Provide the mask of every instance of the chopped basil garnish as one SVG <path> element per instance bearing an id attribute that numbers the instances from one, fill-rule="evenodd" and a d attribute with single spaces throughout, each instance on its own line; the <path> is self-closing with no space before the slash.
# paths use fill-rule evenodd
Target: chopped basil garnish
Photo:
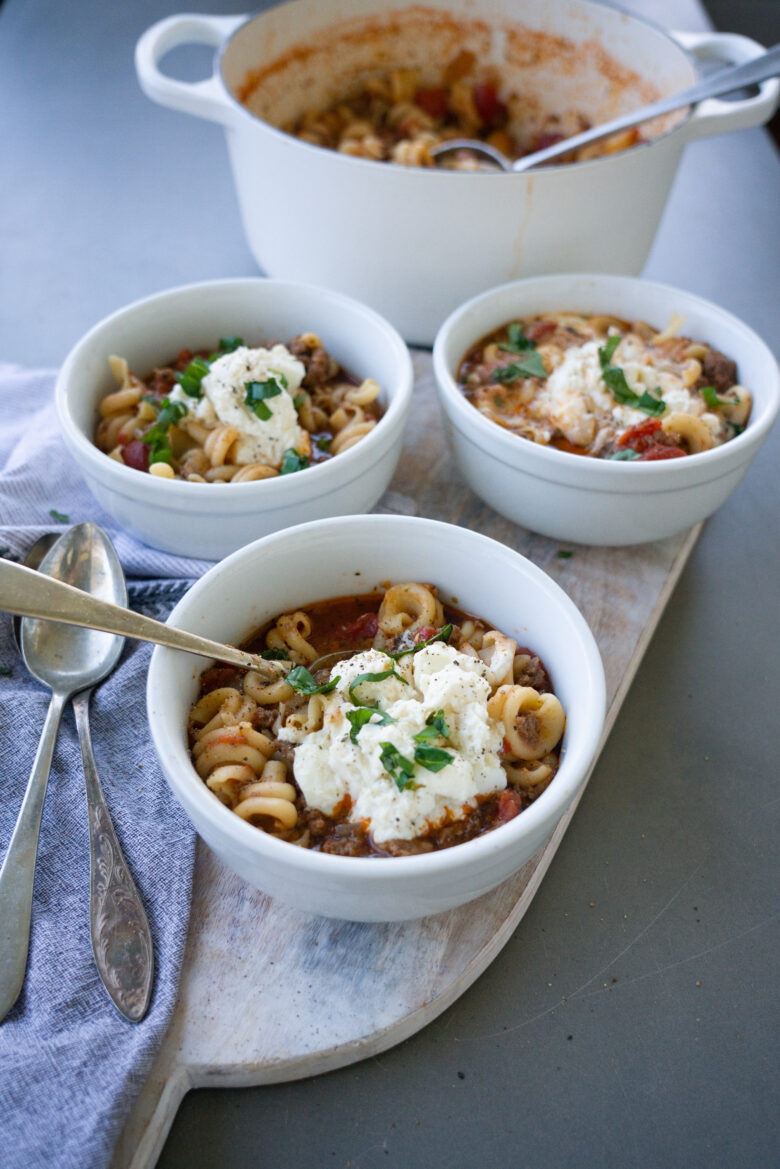
<path id="1" fill-rule="evenodd" d="M 728 424 L 733 432 L 732 437 L 735 437 L 743 433 L 745 429 L 745 425 L 729 422 Z"/>
<path id="2" fill-rule="evenodd" d="M 570 559 L 573 554 L 570 550 L 559 549 L 556 553 L 556 557 L 560 559 Z"/>
<path id="3" fill-rule="evenodd" d="M 423 745 L 440 737 L 449 738 L 449 729 L 446 723 L 443 709 L 431 714 L 426 718 L 426 727 L 413 737 L 415 742 Z"/>
<path id="4" fill-rule="evenodd" d="M 316 443 L 318 449 L 324 452 L 328 450 L 333 440 L 330 436 L 322 435 L 317 438 Z"/>
<path id="5" fill-rule="evenodd" d="M 534 350 L 529 353 L 523 360 L 495 369 L 492 374 L 494 380 L 504 383 L 512 382 L 522 378 L 534 377 L 544 379 L 548 377 L 540 354 Z"/>
<path id="6" fill-rule="evenodd" d="M 611 359 L 620 342 L 620 336 L 612 335 L 604 347 L 600 347 L 598 351 L 602 372 L 602 379 L 612 392 L 617 403 L 628 405 L 653 417 L 659 417 L 665 413 L 666 406 L 662 399 L 655 395 L 660 394 L 660 388 L 656 386 L 656 394 L 644 390 L 641 396 L 630 388 L 622 368 L 611 364 Z"/>
<path id="7" fill-rule="evenodd" d="M 641 458 L 638 452 L 630 448 L 626 448 L 615 452 L 608 456 L 607 455 L 608 460 L 615 461 L 632 461 Z"/>
<path id="8" fill-rule="evenodd" d="M 221 338 L 219 342 L 219 351 L 222 356 L 235 351 L 238 348 L 244 346 L 244 340 L 239 336 L 234 335 Z"/>
<path id="9" fill-rule="evenodd" d="M 278 374 L 264 381 L 252 381 L 245 383 L 245 393 L 244 404 L 260 419 L 267 422 L 272 416 L 272 412 L 266 404 L 266 400 L 279 396 L 282 392 L 282 387 L 277 379 Z"/>
<path id="10" fill-rule="evenodd" d="M 295 691 L 304 695 L 326 694 L 332 691 L 341 678 L 337 677 L 326 683 L 318 685 L 309 670 L 302 666 L 297 666 L 292 669 L 287 676 L 286 680 Z"/>
<path id="11" fill-rule="evenodd" d="M 199 398 L 202 394 L 201 382 L 209 372 L 209 364 L 202 358 L 196 356 L 187 366 L 183 372 L 177 372 L 175 376 L 184 393 L 191 397 Z"/>
<path id="12" fill-rule="evenodd" d="M 50 515 L 56 522 L 65 524 L 70 522 L 70 518 L 69 515 L 62 513 L 53 508 L 49 512 Z"/>
<path id="13" fill-rule="evenodd" d="M 260 655 L 264 660 L 289 660 L 289 654 L 285 649 L 277 648 L 269 648 L 262 651 Z"/>
<path id="14" fill-rule="evenodd" d="M 169 437 L 169 427 L 178 423 L 182 418 L 188 414 L 188 408 L 186 404 L 181 402 L 171 402 L 167 397 L 162 399 L 156 421 L 141 438 L 141 441 L 149 445 L 149 460 L 150 464 L 158 462 L 172 462 L 172 453 Z"/>
<path id="15" fill-rule="evenodd" d="M 493 399 L 494 405 L 500 409 L 504 408 L 506 405 L 506 399 L 502 396 L 498 394 L 494 394 Z"/>
<path id="16" fill-rule="evenodd" d="M 392 660 L 397 660 L 404 656 L 418 652 L 427 646 L 439 641 L 448 642 L 453 630 L 452 624 L 446 624 L 438 633 L 423 641 L 406 649 L 392 653 L 387 654 Z"/>
<path id="17" fill-rule="evenodd" d="M 388 742 L 380 743 L 381 749 L 380 760 L 383 766 L 394 780 L 399 791 L 403 791 L 407 789 L 414 789 L 416 785 L 412 778 L 415 766 L 414 762 L 402 755 L 392 743 Z"/>
<path id="18" fill-rule="evenodd" d="M 359 707 L 355 710 L 346 712 L 346 716 L 351 725 L 350 740 L 356 745 L 359 732 L 365 724 L 370 722 L 373 717 L 377 715 L 378 721 L 372 725 L 382 726 L 389 725 L 398 721 L 391 716 L 377 707 Z"/>
<path id="19" fill-rule="evenodd" d="M 536 349 L 536 342 L 526 337 L 520 324 L 516 322 L 509 324 L 507 329 L 508 335 L 508 341 L 499 343 L 499 348 L 509 351 L 519 353 L 525 352 Z"/>
<path id="20" fill-rule="evenodd" d="M 306 392 L 299 392 L 294 396 L 293 400 L 293 404 L 296 410 L 299 410 L 301 406 L 305 403 L 307 396 Z"/>
<path id="21" fill-rule="evenodd" d="M 404 684 L 408 685 L 408 682 L 397 673 L 393 667 L 391 667 L 384 671 L 371 673 L 372 672 L 362 673 L 357 676 L 349 687 L 349 697 L 353 704 L 358 707 L 365 705 L 355 693 L 356 688 L 362 683 L 367 682 L 379 682 L 391 676 L 396 678 Z"/>
<path id="22" fill-rule="evenodd" d="M 300 454 L 292 448 L 288 448 L 284 453 L 280 469 L 282 475 L 296 472 L 304 469 L 308 467 L 309 463 L 307 456 Z"/>
<path id="23" fill-rule="evenodd" d="M 415 747 L 415 761 L 428 770 L 434 772 L 440 771 L 452 762 L 454 757 L 451 753 L 437 747 L 431 746 L 419 745 Z"/>
<path id="24" fill-rule="evenodd" d="M 735 405 L 740 404 L 740 399 L 736 398 L 728 399 L 719 397 L 716 389 L 712 386 L 703 386 L 699 391 L 706 403 L 710 408 L 715 409 L 719 407 Z"/>
<path id="25" fill-rule="evenodd" d="M 12 668 L 5 666 L 0 666 L 0 676 L 5 677 L 12 676 Z"/>

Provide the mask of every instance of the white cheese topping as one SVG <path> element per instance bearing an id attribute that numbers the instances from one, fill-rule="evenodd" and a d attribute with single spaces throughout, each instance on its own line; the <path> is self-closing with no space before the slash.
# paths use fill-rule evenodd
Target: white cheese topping
<path id="1" fill-rule="evenodd" d="M 305 367 L 283 344 L 277 344 L 270 349 L 241 346 L 212 363 L 209 372 L 200 383 L 204 395 L 196 405 L 177 386 L 169 397 L 187 403 L 195 416 L 210 424 L 220 421 L 236 428 L 241 436 L 231 456 L 232 461 L 240 465 L 259 461 L 278 468 L 286 449 L 308 450 L 308 434 L 299 426 L 293 398 L 305 375 Z M 275 379 L 281 388 L 280 394 L 265 401 L 272 417 L 264 421 L 245 405 L 246 383 L 253 381 L 263 382 Z"/>
<path id="2" fill-rule="evenodd" d="M 476 805 L 476 796 L 505 788 L 507 779 L 499 758 L 503 738 L 502 725 L 488 716 L 487 702 L 491 692 L 484 663 L 439 642 L 395 662 L 379 650 L 368 650 L 335 665 L 330 675 L 341 679 L 327 700 L 322 729 L 308 734 L 290 727 L 282 729 L 278 737 L 296 743 L 294 774 L 308 804 L 330 816 L 347 795 L 351 799 L 350 821 L 369 821 L 373 838 L 378 844 L 395 838 L 410 839 L 441 823 L 448 812 L 455 818 Z M 428 740 L 424 745 L 437 746 L 450 754 L 453 760 L 436 773 L 417 763 L 412 778 L 416 787 L 401 791 L 381 761 L 382 743 L 391 743 L 407 760 L 415 760 L 415 736 L 426 728 L 426 719 L 442 710 L 450 737 Z M 387 725 L 364 724 L 352 743 L 346 713 L 355 709 L 347 691 L 360 673 L 382 673 L 392 667 L 405 681 L 390 677 L 380 682 L 361 683 L 355 694 L 366 707 L 375 703 L 396 721 Z"/>
<path id="3" fill-rule="evenodd" d="M 586 446 L 593 441 L 599 425 L 609 421 L 621 430 L 645 421 L 649 415 L 628 405 L 617 403 L 613 394 L 603 380 L 599 352 L 600 342 L 594 340 L 566 350 L 563 360 L 550 375 L 537 395 L 534 410 L 541 417 L 547 416 L 568 440 L 577 446 Z M 645 350 L 628 338 L 621 341 L 610 362 L 622 369 L 629 387 L 640 396 L 646 391 L 662 396 L 669 412 L 698 413 L 699 406 L 676 373 L 651 364 Z M 713 421 L 718 428 L 721 422 L 713 415 L 705 415 L 704 419 L 711 428 Z"/>

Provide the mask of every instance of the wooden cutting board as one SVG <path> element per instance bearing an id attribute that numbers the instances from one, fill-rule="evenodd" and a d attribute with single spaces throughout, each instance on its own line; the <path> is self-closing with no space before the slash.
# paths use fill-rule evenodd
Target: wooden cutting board
<path id="1" fill-rule="evenodd" d="M 576 805 L 565 816 L 546 845 L 517 874 L 494 891 L 459 909 L 409 923 L 370 924 L 338 922 L 301 913 L 252 889 L 235 876 L 199 841 L 190 927 L 177 1009 L 151 1072 L 126 1123 L 115 1152 L 112 1169 L 151 1169 L 157 1160 L 183 1095 L 192 1087 L 261 1085 L 316 1075 L 377 1054 L 418 1031 L 459 997 L 498 954 L 524 915 L 563 837 Z M 378 510 L 426 516 L 476 529 L 516 549 L 547 571 L 578 605 L 595 635 L 606 668 L 608 713 L 603 745 L 664 608 L 701 528 L 655 544 L 618 549 L 565 546 L 522 530 L 481 503 L 461 481 L 446 447 L 435 398 L 429 353 L 415 354 L 416 386 L 412 420 L 397 474 Z"/>

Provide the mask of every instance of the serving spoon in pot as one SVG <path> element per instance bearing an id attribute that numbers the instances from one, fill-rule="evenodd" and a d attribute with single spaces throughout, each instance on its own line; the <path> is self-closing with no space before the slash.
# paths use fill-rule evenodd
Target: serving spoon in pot
<path id="1" fill-rule="evenodd" d="M 98 630 L 147 641 L 254 670 L 270 681 L 276 681 L 288 672 L 292 664 L 287 661 L 268 661 L 257 655 L 196 635 L 136 613 L 129 609 L 82 591 L 78 588 L 7 560 L 0 559 L 0 609 L 16 614 Z"/>
<path id="2" fill-rule="evenodd" d="M 780 74 L 780 45 L 776 45 L 751 61 L 724 69 L 689 88 L 645 106 L 513 161 L 496 147 L 476 139 L 460 138 L 446 141 L 431 148 L 431 154 L 440 167 L 451 154 L 465 149 L 508 172 L 523 172 L 608 136 L 636 126 L 643 122 L 711 98 L 722 96 L 736 89 L 756 84 Z"/>

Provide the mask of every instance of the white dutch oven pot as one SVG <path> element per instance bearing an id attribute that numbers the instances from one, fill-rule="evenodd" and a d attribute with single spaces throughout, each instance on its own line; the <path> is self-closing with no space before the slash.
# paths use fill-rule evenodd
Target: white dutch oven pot
<path id="1" fill-rule="evenodd" d="M 297 140 L 249 112 L 235 97 L 249 74 L 278 60 L 293 46 L 314 46 L 313 79 L 302 83 L 300 65 L 278 75 L 269 116 L 280 123 L 333 98 L 352 49 L 337 45 L 332 26 L 409 9 L 409 0 L 293 0 L 255 16 L 176 15 L 156 23 L 140 38 L 135 55 L 140 86 L 154 101 L 225 125 L 243 222 L 251 251 L 266 274 L 332 287 L 370 304 L 393 322 L 408 341 L 430 345 L 442 320 L 463 300 L 491 286 L 524 276 L 575 270 L 637 275 L 646 260 L 685 144 L 693 139 L 765 123 L 776 108 L 779 80 L 764 82 L 756 96 L 739 101 L 706 100 L 653 140 L 628 151 L 572 165 L 551 166 L 529 174 L 461 173 L 399 166 L 350 157 Z M 498 30 L 509 21 L 583 45 L 579 83 L 551 57 L 537 88 L 549 110 L 577 107 L 595 122 L 654 97 L 639 80 L 615 95 L 588 57 L 587 42 L 600 41 L 615 62 L 655 85 L 658 97 L 683 89 L 696 81 L 696 60 L 748 61 L 764 50 L 754 40 L 731 34 L 668 33 L 624 12 L 582 0 L 481 0 L 478 14 Z M 218 47 L 213 77 L 198 83 L 177 82 L 159 71 L 159 60 L 169 51 L 188 42 Z M 420 58 L 420 40 L 396 31 L 383 36 L 391 41 L 392 65 L 404 65 Z M 475 6 L 467 0 L 428 0 L 425 6 L 475 21 Z M 501 67 L 503 39 L 495 35 L 487 57 Z M 532 75 L 504 67 L 506 78 L 532 84 Z"/>

